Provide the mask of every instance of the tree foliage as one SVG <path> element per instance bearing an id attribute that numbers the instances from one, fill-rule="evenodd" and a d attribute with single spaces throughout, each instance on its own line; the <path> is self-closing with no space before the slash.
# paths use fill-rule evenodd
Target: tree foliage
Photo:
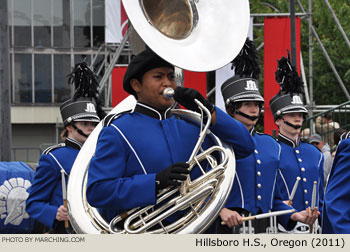
<path id="1" fill-rule="evenodd" d="M 350 94 L 350 50 L 336 24 L 324 0 L 314 0 L 312 3 L 312 18 L 313 26 L 329 55 L 339 75 Z M 347 99 L 338 82 L 315 36 L 313 36 L 313 51 L 312 55 L 313 61 L 312 67 L 313 83 L 313 94 L 315 105 L 334 104 L 344 103 Z M 289 1 L 283 0 L 250 0 L 251 13 L 289 13 Z M 348 22 L 350 14 L 350 0 L 329 1 L 329 2 L 348 38 L 350 34 L 350 22 Z M 301 48 L 307 81 L 307 85 L 309 85 L 309 34 L 308 19 L 304 16 L 301 23 Z M 254 40 L 257 47 L 263 42 L 264 36 L 263 26 L 254 26 Z M 296 13 L 302 13 L 303 9 L 309 13 L 308 0 L 296 0 Z M 264 23 L 263 17 L 254 17 L 254 24 Z M 260 58 L 260 63 L 263 67 L 263 49 L 259 50 Z M 263 76 L 261 75 L 260 83 L 263 84 Z"/>

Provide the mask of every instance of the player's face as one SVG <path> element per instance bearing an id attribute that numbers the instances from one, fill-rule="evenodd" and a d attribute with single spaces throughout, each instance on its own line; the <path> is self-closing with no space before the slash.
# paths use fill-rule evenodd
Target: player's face
<path id="1" fill-rule="evenodd" d="M 284 122 L 282 119 L 279 119 L 279 124 L 281 133 L 288 136 L 288 135 L 292 134 L 293 135 L 299 134 L 301 130 L 301 128 L 297 129 L 295 129 L 286 124 L 284 121 L 291 123 L 291 124 L 299 126 L 302 126 L 303 120 L 304 120 L 303 115 L 304 114 L 297 112 L 292 113 L 284 114 L 283 116 Z"/>
<path id="2" fill-rule="evenodd" d="M 96 124 L 95 122 L 83 121 L 77 121 L 79 122 L 74 122 L 75 126 L 82 131 L 83 131 L 83 133 L 89 136 L 95 128 Z M 87 138 L 78 133 L 72 126 L 67 126 L 70 127 L 69 133 L 69 137 L 83 144 L 86 140 Z"/>
<path id="3" fill-rule="evenodd" d="M 144 74 L 142 80 L 142 84 L 134 78 L 132 81 L 132 86 L 137 94 L 138 98 L 138 101 L 146 104 L 156 109 L 161 110 L 165 110 L 171 106 L 174 102 L 174 98 L 169 100 L 164 97 L 163 94 L 164 89 L 170 87 L 174 89 L 176 88 L 175 78 L 173 69 L 166 67 L 160 67 L 152 69 Z"/>
<path id="4" fill-rule="evenodd" d="M 259 108 L 259 104 L 258 102 L 250 101 L 245 101 L 247 102 L 242 102 L 242 106 L 238 109 L 239 111 L 250 116 L 259 116 L 260 109 Z M 234 118 L 242 123 L 249 129 L 251 129 L 257 123 L 258 119 L 257 119 L 253 121 L 243 116 L 238 114 L 234 114 Z"/>

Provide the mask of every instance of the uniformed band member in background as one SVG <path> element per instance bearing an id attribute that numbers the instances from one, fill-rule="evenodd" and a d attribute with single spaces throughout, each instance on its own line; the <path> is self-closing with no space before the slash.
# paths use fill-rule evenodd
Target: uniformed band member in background
<path id="1" fill-rule="evenodd" d="M 76 90 L 73 98 L 66 101 L 60 106 L 60 110 L 64 126 L 61 136 L 65 143 L 63 143 L 47 148 L 40 157 L 36 171 L 33 184 L 30 189 L 30 193 L 26 203 L 26 210 L 30 216 L 50 229 L 49 233 L 63 233 L 72 232 L 71 226 L 68 231 L 64 226 L 64 221 L 68 221 L 68 213 L 63 204 L 62 183 L 62 176 L 61 169 L 65 174 L 66 186 L 70 171 L 80 149 L 97 124 L 100 120 L 96 110 L 96 86 L 91 88 L 91 85 L 98 85 L 93 74 L 87 66 L 85 62 L 77 65 L 72 74 L 70 79 Z"/>
<path id="2" fill-rule="evenodd" d="M 227 113 L 238 121 L 242 122 L 252 135 L 255 143 L 255 151 L 247 157 L 236 161 L 236 174 L 231 193 L 224 207 L 219 214 L 220 218 L 216 221 L 216 233 L 259 233 L 276 232 L 276 228 L 270 226 L 270 218 L 265 218 L 252 221 L 252 223 L 246 222 L 243 228 L 242 224 L 242 216 L 255 215 L 272 211 L 291 210 L 292 208 L 284 203 L 279 196 L 279 191 L 275 184 L 280 160 L 280 147 L 275 139 L 268 135 L 259 133 L 255 131 L 255 126 L 261 113 L 262 107 L 264 103 L 264 99 L 259 92 L 258 77 L 260 70 L 258 63 L 258 55 L 253 42 L 248 39 L 247 40 L 241 52 L 232 63 L 235 68 L 235 76 L 230 78 L 224 82 L 221 88 L 223 97 L 225 104 Z M 300 213 L 291 213 L 286 214 L 286 220 L 283 224 L 286 228 L 294 226 L 292 220 L 297 221 L 303 221 L 307 213 L 304 211 Z"/>
<path id="3" fill-rule="evenodd" d="M 233 145 L 237 157 L 245 157 L 254 151 L 254 143 L 247 129 L 240 123 L 231 118 L 225 113 L 211 104 L 196 90 L 187 88 L 176 87 L 174 76 L 174 67 L 150 50 L 147 49 L 133 58 L 127 69 L 123 82 L 123 87 L 126 92 L 135 96 L 137 100 L 136 108 L 130 113 L 125 113 L 119 116 L 101 131 L 98 140 L 95 155 L 92 159 L 89 168 L 87 190 L 87 198 L 90 205 L 99 208 L 108 221 L 120 213 L 138 207 L 142 207 L 155 204 L 157 199 L 156 195 L 158 191 L 170 186 L 179 186 L 189 172 L 187 162 L 198 139 L 199 127 L 187 121 L 172 115 L 170 109 L 176 101 L 187 109 L 199 111 L 194 99 L 201 101 L 209 110 L 212 114 L 212 121 L 210 129 L 214 134 Z M 175 89 L 174 99 L 166 99 L 163 95 L 164 89 L 170 87 Z M 205 148 L 211 145 L 207 139 L 205 143 Z M 196 175 L 197 170 L 193 169 L 190 175 Z M 177 215 L 171 221 L 176 220 Z"/>
<path id="4" fill-rule="evenodd" d="M 322 211 L 323 199 L 323 164 L 324 160 L 322 155 L 314 145 L 300 141 L 300 133 L 302 124 L 307 113 L 307 110 L 303 104 L 302 97 L 302 90 L 303 84 L 294 66 L 291 65 L 288 54 L 288 58 L 283 57 L 278 62 L 278 68 L 276 72 L 276 80 L 281 86 L 281 91 L 270 100 L 270 107 L 279 130 L 278 141 L 281 147 L 280 168 L 277 185 L 281 190 L 282 196 L 284 200 L 288 200 L 292 193 L 297 177 L 301 179 L 296 190 L 295 196 L 292 201 L 292 207 L 299 211 L 306 210 L 310 215 L 304 222 L 309 225 L 313 224 Z M 315 202 L 316 207 L 311 211 L 312 196 L 315 180 L 317 183 L 317 188 Z M 294 232 L 309 232 L 309 227 L 298 223 Z M 279 217 L 284 219 L 284 216 Z"/>
<path id="5" fill-rule="evenodd" d="M 341 135 L 333 163 L 328 179 L 328 183 L 326 187 L 325 194 L 322 228 L 322 233 L 327 234 L 350 234 L 350 191 L 349 187 L 350 183 L 350 137 L 349 139 L 350 133 L 346 132 Z"/>

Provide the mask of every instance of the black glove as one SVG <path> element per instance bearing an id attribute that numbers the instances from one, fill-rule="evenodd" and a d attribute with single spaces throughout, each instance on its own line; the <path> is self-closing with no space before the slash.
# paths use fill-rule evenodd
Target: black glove
<path id="1" fill-rule="evenodd" d="M 157 174 L 156 175 L 156 189 L 158 190 L 163 189 L 171 185 L 176 186 L 177 186 L 181 185 L 181 181 L 183 181 L 187 179 L 186 174 L 189 174 L 189 163 L 180 162 L 172 165 L 163 170 Z"/>
<path id="2" fill-rule="evenodd" d="M 211 114 L 215 111 L 215 107 L 198 92 L 197 90 L 189 88 L 179 87 L 179 86 L 175 88 L 175 93 L 173 98 L 180 104 L 186 108 L 193 111 L 200 112 L 198 105 L 195 103 L 194 99 L 196 99 L 202 103 L 210 112 Z"/>

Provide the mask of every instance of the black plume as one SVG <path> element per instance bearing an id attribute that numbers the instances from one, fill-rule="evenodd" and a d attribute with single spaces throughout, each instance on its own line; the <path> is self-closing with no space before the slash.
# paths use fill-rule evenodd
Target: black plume
<path id="1" fill-rule="evenodd" d="M 235 73 L 236 75 L 245 76 L 251 77 L 257 80 L 261 71 L 258 63 L 259 57 L 257 50 L 253 41 L 249 40 L 249 38 L 247 38 L 245 43 L 243 47 L 240 52 L 232 62 L 232 64 L 231 69 L 235 68 Z"/>
<path id="2" fill-rule="evenodd" d="M 102 102 L 99 98 L 99 90 L 98 92 L 99 84 L 96 78 L 98 78 L 92 71 L 88 66 L 86 62 L 82 62 L 75 65 L 73 70 L 68 76 L 67 74 L 69 84 L 74 85 L 75 93 L 74 91 L 73 101 L 80 97 L 91 98 L 95 100 L 97 113 L 101 120 L 106 115 L 102 108 Z"/>
<path id="3" fill-rule="evenodd" d="M 281 91 L 285 91 L 285 92 L 293 94 L 294 93 L 302 93 L 303 89 L 303 83 L 297 72 L 296 68 L 291 64 L 289 51 L 286 52 L 288 52 L 288 56 L 286 59 L 284 56 L 279 60 L 278 61 L 278 65 L 277 69 L 275 73 L 275 77 L 276 81 L 280 84 L 281 88 Z"/>

